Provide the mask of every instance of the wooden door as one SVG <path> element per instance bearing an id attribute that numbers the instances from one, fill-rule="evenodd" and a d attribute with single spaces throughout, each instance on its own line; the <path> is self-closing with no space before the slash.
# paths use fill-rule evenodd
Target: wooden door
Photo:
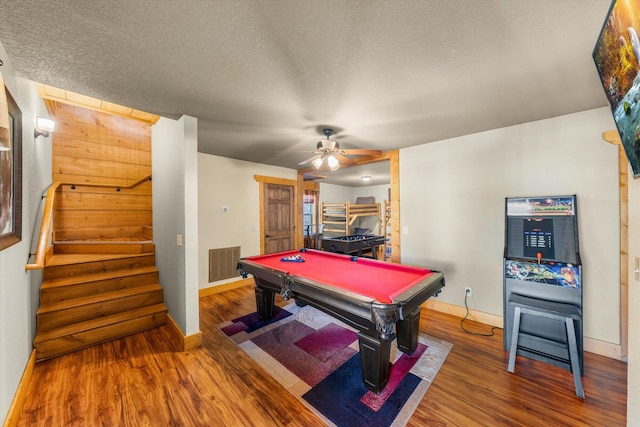
<path id="1" fill-rule="evenodd" d="M 264 230 L 265 254 L 272 253 L 294 249 L 294 186 L 265 183 L 265 194 L 264 213 L 265 223 Z"/>

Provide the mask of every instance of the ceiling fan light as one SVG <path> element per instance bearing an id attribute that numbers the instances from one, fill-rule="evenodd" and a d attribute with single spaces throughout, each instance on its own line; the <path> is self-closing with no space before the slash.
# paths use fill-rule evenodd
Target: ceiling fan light
<path id="1" fill-rule="evenodd" d="M 320 169 L 320 168 L 325 160 L 321 157 L 318 157 L 312 161 L 312 163 L 316 169 Z"/>
<path id="2" fill-rule="evenodd" d="M 329 167 L 332 171 L 337 170 L 340 166 L 339 160 L 335 157 L 335 156 L 331 155 L 327 157 L 327 163 Z"/>

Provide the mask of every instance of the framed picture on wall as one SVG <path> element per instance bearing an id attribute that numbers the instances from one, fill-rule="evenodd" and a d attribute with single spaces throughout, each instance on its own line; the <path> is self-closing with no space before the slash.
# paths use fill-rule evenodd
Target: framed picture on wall
<path id="1" fill-rule="evenodd" d="M 22 118 L 20 109 L 0 78 L 0 117 L 0 155 L 0 251 L 21 241 L 22 233 Z"/>

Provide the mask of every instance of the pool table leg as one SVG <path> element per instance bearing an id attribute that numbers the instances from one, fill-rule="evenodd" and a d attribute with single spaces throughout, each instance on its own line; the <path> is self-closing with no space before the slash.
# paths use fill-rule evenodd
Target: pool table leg
<path id="1" fill-rule="evenodd" d="M 273 290 L 262 288 L 256 285 L 255 290 L 256 305 L 258 317 L 260 321 L 265 321 L 269 320 L 273 317 L 274 309 L 275 293 Z"/>
<path id="2" fill-rule="evenodd" d="M 360 332 L 358 334 L 363 383 L 366 387 L 376 393 L 380 393 L 387 383 L 389 374 L 390 345 L 393 338 L 384 340 L 379 338 L 370 336 Z"/>
<path id="3" fill-rule="evenodd" d="M 399 350 L 404 353 L 408 354 L 412 354 L 416 349 L 418 342 L 419 326 L 421 307 L 418 307 L 415 311 L 406 316 L 403 320 L 396 321 L 397 345 Z"/>

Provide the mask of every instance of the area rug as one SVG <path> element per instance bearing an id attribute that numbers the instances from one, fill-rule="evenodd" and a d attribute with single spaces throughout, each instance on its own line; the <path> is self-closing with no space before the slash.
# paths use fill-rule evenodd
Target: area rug
<path id="1" fill-rule="evenodd" d="M 406 424 L 439 371 L 453 345 L 448 342 L 420 333 L 418 348 L 412 355 L 406 355 L 398 351 L 395 341 L 391 347 L 391 365 L 388 384 L 379 395 L 367 390 L 362 382 L 358 343 L 356 330 L 312 307 L 301 307 L 291 304 L 281 309 L 276 307 L 274 318 L 267 322 L 259 322 L 256 312 L 220 324 L 219 328 L 272 376 L 307 406 L 329 426 L 402 426 Z"/>

